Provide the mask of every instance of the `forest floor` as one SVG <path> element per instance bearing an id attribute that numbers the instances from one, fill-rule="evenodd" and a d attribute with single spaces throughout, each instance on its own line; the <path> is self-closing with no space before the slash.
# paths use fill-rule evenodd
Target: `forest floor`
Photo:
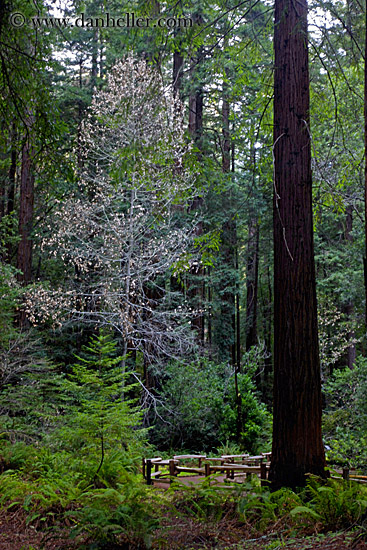
<path id="1" fill-rule="evenodd" d="M 154 537 L 152 548 L 170 550 L 205 550 L 213 549 L 222 550 L 273 550 L 285 548 L 292 550 L 340 550 L 344 549 L 357 550 L 367 550 L 367 540 L 357 540 L 357 532 L 344 532 L 321 534 L 298 537 L 290 536 L 286 533 L 282 534 L 281 530 L 254 537 L 247 530 L 245 526 L 240 527 L 225 520 L 219 522 L 207 523 L 200 522 L 186 518 L 178 517 L 175 522 L 171 517 L 166 519 Z"/>
<path id="2" fill-rule="evenodd" d="M 175 517 L 168 513 L 162 520 L 161 526 L 154 534 L 149 547 L 153 550 L 207 550 L 211 549 L 224 550 L 274 550 L 284 548 L 290 550 L 340 550 L 344 549 L 367 550 L 367 540 L 357 540 L 356 531 L 350 531 L 294 537 L 277 529 L 258 536 L 254 538 L 244 525 L 240 526 L 225 517 L 217 522 L 203 522 L 181 515 Z M 26 514 L 23 510 L 8 510 L 2 509 L 0 513 L 0 550 L 78 550 L 83 542 L 70 540 L 68 527 L 56 532 L 52 530 L 48 532 L 34 526 L 27 525 Z M 139 548 L 133 544 L 119 547 L 133 550 Z"/>

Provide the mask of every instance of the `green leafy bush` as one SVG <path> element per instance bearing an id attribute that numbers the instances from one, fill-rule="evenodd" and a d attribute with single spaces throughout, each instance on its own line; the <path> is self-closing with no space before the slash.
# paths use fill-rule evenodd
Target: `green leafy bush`
<path id="1" fill-rule="evenodd" d="M 227 441 L 232 442 L 236 441 L 236 419 L 237 411 L 233 368 L 225 364 L 215 364 L 204 358 L 200 358 L 196 363 L 173 362 L 166 366 L 162 374 L 161 388 L 158 392 L 156 409 L 150 413 L 150 421 L 153 427 L 150 433 L 151 441 L 160 449 L 177 448 L 212 451 Z M 241 394 L 244 431 L 242 435 L 242 446 L 252 453 L 260 446 L 264 449 L 265 440 L 270 438 L 270 416 L 265 407 L 260 401 L 251 378 L 250 368 L 248 373 L 238 374 L 239 390 Z"/>
<path id="2" fill-rule="evenodd" d="M 307 503 L 307 507 L 313 511 L 314 517 L 320 521 L 324 530 L 336 530 L 349 527 L 360 519 L 367 507 L 367 490 L 362 486 L 355 482 L 346 483 L 342 481 L 328 480 L 327 484 L 320 484 L 317 480 L 311 476 L 304 493 L 304 499 Z"/>
<path id="3" fill-rule="evenodd" d="M 134 547 L 150 548 L 151 535 L 158 525 L 158 520 L 154 508 L 157 502 L 157 497 L 132 474 L 125 473 L 124 483 L 118 484 L 116 489 L 111 488 L 86 491 L 79 500 L 81 507 L 66 514 L 75 523 L 74 536 L 87 533 L 87 539 L 94 543 L 94 548 L 122 548 L 123 543 L 134 543 Z"/>
<path id="4" fill-rule="evenodd" d="M 308 531 L 327 532 L 350 527 L 361 519 L 367 508 L 367 489 L 355 482 L 348 482 L 332 480 L 325 482 L 311 475 L 306 486 L 297 493 L 286 487 L 271 493 L 267 488 L 253 487 L 251 492 L 247 493 L 245 497 L 240 497 L 238 501 L 238 511 L 245 521 L 257 531 L 263 531 L 279 523 L 290 532 Z"/>
<path id="5" fill-rule="evenodd" d="M 236 495 L 222 490 L 221 487 L 211 485 L 213 476 L 211 476 L 198 485 L 186 485 L 177 480 L 172 483 L 170 487 L 169 492 L 174 495 L 172 501 L 176 511 L 182 514 L 186 514 L 200 521 L 212 521 L 219 522 L 223 516 L 231 510 L 235 510 L 234 502 L 235 504 Z"/>
<path id="6" fill-rule="evenodd" d="M 276 522 L 281 521 L 285 518 L 289 518 L 290 512 L 297 506 L 303 505 L 300 497 L 290 489 L 286 488 L 273 492 L 266 488 L 258 488 L 257 491 L 253 490 L 244 497 L 240 498 L 238 502 L 238 509 L 240 514 L 246 522 L 258 531 L 263 531 Z"/>
<path id="7" fill-rule="evenodd" d="M 353 370 L 347 369 L 336 370 L 324 386 L 324 392 L 326 404 L 323 420 L 324 437 L 327 447 L 327 460 L 332 463 L 367 469 L 367 402 L 365 397 L 367 390 L 367 359 L 358 356 Z"/>

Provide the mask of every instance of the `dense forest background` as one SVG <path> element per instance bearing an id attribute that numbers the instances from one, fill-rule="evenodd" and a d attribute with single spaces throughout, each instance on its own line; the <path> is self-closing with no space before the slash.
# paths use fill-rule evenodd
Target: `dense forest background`
<path id="1" fill-rule="evenodd" d="M 268 1 L 218 2 L 134 2 L 89 0 L 61 2 L 6 0 L 0 6 L 0 374 L 1 458 L 3 470 L 42 451 L 72 469 L 78 483 L 87 478 L 107 486 L 121 465 L 128 470 L 141 456 L 158 450 L 257 452 L 271 450 L 274 328 L 273 308 L 274 247 L 273 238 L 274 138 L 273 134 L 274 6 Z M 365 249 L 365 143 L 364 139 L 365 7 L 359 0 L 331 1 L 309 1 L 310 136 L 313 178 L 313 217 L 323 409 L 323 440 L 330 463 L 367 468 L 367 411 L 364 397 L 367 381 L 364 263 Z M 131 14 L 165 24 L 131 28 L 66 24 L 64 18 L 107 18 L 111 20 Z"/>

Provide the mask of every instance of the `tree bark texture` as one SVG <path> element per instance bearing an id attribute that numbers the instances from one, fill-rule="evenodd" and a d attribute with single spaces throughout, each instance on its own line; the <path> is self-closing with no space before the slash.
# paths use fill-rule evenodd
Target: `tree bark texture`
<path id="1" fill-rule="evenodd" d="M 182 83 L 184 63 L 184 57 L 180 51 L 175 51 L 173 58 L 173 87 L 176 93 L 182 99 Z"/>
<path id="2" fill-rule="evenodd" d="M 317 317 L 312 211 L 311 145 L 309 131 L 309 90 L 307 28 L 307 0 L 276 0 L 274 45 L 275 57 L 274 96 L 274 322 L 274 395 L 272 460 L 269 478 L 274 489 L 283 486 L 294 487 L 304 485 L 306 472 L 325 477 L 325 458 L 321 432 L 321 389 Z"/>
<path id="3" fill-rule="evenodd" d="M 31 279 L 32 259 L 32 244 L 31 235 L 33 215 L 34 195 L 34 177 L 32 163 L 32 153 L 30 144 L 28 138 L 22 149 L 21 173 L 20 184 L 19 228 L 20 241 L 18 245 L 17 262 L 17 267 L 21 272 L 17 278 L 24 284 L 29 283 Z"/>

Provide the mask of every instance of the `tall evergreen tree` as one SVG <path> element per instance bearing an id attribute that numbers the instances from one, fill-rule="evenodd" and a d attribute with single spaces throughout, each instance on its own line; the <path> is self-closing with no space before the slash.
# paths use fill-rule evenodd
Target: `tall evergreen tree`
<path id="1" fill-rule="evenodd" d="M 313 238 L 311 152 L 309 128 L 309 91 L 307 25 L 307 0 L 302 0 L 296 4 L 290 0 L 275 0 L 275 26 L 274 41 L 275 63 L 274 100 L 274 315 L 274 413 L 272 458 L 270 477 L 274 488 L 282 486 L 299 486 L 305 484 L 305 473 L 311 473 L 325 477 L 325 458 L 321 432 L 321 388 L 317 322 L 317 313 Z"/>

